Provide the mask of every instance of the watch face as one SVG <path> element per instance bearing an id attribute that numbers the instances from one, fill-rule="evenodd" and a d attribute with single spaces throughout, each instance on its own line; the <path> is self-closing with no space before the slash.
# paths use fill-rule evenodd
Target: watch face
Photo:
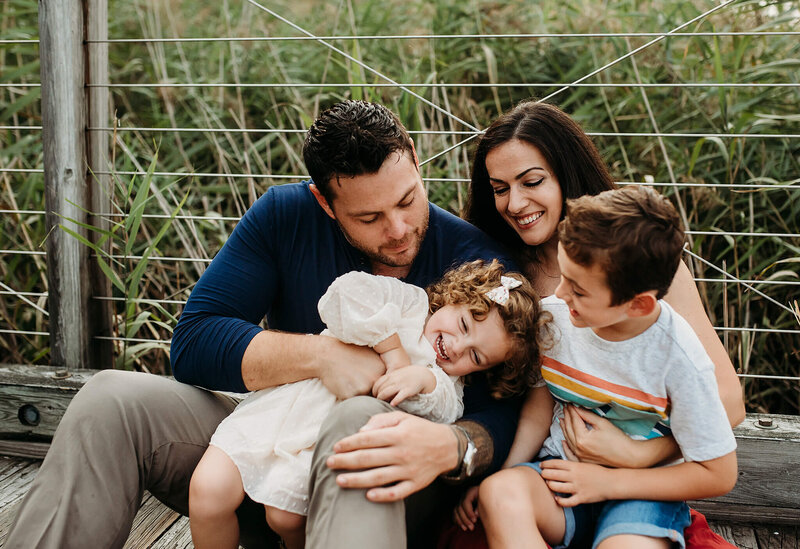
<path id="1" fill-rule="evenodd" d="M 471 476 L 475 468 L 474 457 L 477 452 L 476 448 L 473 442 L 470 440 L 468 443 L 466 451 L 463 460 L 464 467 L 466 476 L 468 477 Z"/>

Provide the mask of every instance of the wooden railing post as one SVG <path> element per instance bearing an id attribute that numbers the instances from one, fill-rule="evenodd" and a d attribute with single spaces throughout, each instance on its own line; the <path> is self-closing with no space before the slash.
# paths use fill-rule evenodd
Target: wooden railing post
<path id="1" fill-rule="evenodd" d="M 46 247 L 47 251 L 51 364 L 70 368 L 107 366 L 111 363 L 97 364 L 96 353 L 92 352 L 98 319 L 93 318 L 92 282 L 98 280 L 91 275 L 91 249 L 60 229 L 60 223 L 87 238 L 93 237 L 78 224 L 90 222 L 87 212 L 94 208 L 87 166 L 87 89 L 85 85 L 87 70 L 85 37 L 86 33 L 84 4 L 75 0 L 39 0 L 39 17 L 45 198 L 48 233 Z"/>
<path id="2" fill-rule="evenodd" d="M 102 87 L 87 87 L 87 122 L 89 128 L 108 128 L 111 108 L 108 85 L 109 79 L 108 44 L 103 42 L 97 43 L 92 41 L 108 39 L 108 0 L 85 0 L 86 56 L 87 61 L 86 82 L 90 85 L 99 83 Z M 89 130 L 86 135 L 88 167 L 86 180 L 90 195 L 91 211 L 99 214 L 111 212 L 113 190 L 110 176 L 101 172 L 110 172 L 109 152 L 112 135 L 103 130 Z M 90 286 L 93 292 L 87 313 L 90 333 L 94 336 L 110 336 L 112 329 L 112 305 L 111 301 L 95 299 L 112 295 L 112 284 L 91 256 L 89 260 Z M 99 369 L 113 367 L 113 346 L 110 340 L 94 339 L 90 346 L 89 363 L 87 367 Z M 90 224 L 107 230 L 110 224 L 107 217 L 91 215 Z M 111 243 L 109 239 L 103 247 L 109 252 Z"/>

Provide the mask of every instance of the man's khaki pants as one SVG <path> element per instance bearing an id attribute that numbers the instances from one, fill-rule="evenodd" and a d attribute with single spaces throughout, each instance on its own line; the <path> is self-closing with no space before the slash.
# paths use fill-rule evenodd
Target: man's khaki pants
<path id="1" fill-rule="evenodd" d="M 188 492 L 191 475 L 219 422 L 237 405 L 234 399 L 155 375 L 107 370 L 97 373 L 73 399 L 58 428 L 46 458 L 19 509 L 4 546 L 9 549 L 123 548 L 145 490 L 149 490 L 154 496 L 179 513 L 188 514 Z M 369 397 L 358 397 L 339 404 L 323 426 L 311 474 L 312 489 L 306 545 L 307 549 L 368 548 L 404 549 L 406 545 L 405 503 L 377 504 L 367 501 L 362 490 L 342 490 L 335 484 L 335 476 L 324 464 L 335 442 L 358 430 L 372 415 L 393 409 L 387 404 Z M 422 547 L 436 542 L 429 520 L 437 506 L 439 487 L 428 488 L 408 500 L 409 524 L 417 525 L 407 547 Z M 267 527 L 262 506 L 248 500 L 239 508 L 242 544 L 248 548 L 277 548 L 276 537 Z M 425 542 L 413 541 L 416 532 Z"/>

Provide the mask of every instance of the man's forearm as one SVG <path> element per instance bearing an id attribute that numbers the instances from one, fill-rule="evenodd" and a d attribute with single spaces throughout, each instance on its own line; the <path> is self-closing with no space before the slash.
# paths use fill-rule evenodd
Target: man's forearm
<path id="1" fill-rule="evenodd" d="M 252 391 L 319 376 L 318 359 L 324 352 L 324 342 L 319 339 L 325 336 L 294 334 L 267 330 L 261 332 L 252 339 L 243 356 L 241 367 L 243 380 L 247 388 Z"/>
<path id="2" fill-rule="evenodd" d="M 375 381 L 385 372 L 385 367 L 379 355 L 369 348 L 344 343 L 335 338 L 323 335 L 303 335 L 264 330 L 252 339 L 244 354 L 242 361 L 242 376 L 246 387 L 251 391 L 312 378 L 319 378 L 326 387 L 340 399 L 369 394 Z"/>

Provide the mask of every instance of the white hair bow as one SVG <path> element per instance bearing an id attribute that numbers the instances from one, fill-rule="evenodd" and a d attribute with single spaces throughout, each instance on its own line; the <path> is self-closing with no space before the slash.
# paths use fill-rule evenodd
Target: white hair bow
<path id="1" fill-rule="evenodd" d="M 485 293 L 487 297 L 494 302 L 500 305 L 505 305 L 509 298 L 509 290 L 521 286 L 522 282 L 514 278 L 503 276 L 501 276 L 501 285 Z"/>

